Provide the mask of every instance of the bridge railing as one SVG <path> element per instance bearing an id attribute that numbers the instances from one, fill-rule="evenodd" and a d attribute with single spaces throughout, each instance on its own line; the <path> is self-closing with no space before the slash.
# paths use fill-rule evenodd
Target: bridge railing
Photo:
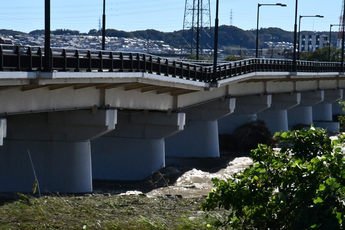
<path id="1" fill-rule="evenodd" d="M 55 48 L 50 49 L 52 59 L 50 60 L 52 71 L 73 71 L 78 72 L 82 71 L 89 72 L 94 71 L 101 72 L 105 71 L 112 72 L 144 72 L 176 78 L 181 78 L 194 81 L 207 82 L 214 80 L 219 80 L 233 77 L 253 72 L 288 72 L 292 71 L 293 64 L 292 60 L 284 59 L 249 59 L 219 64 L 216 70 L 216 77 L 214 74 L 213 66 L 193 63 L 186 61 L 180 61 L 142 53 L 117 52 L 97 50 L 86 50 Z M 40 47 L 18 46 L 0 45 L 0 71 L 42 71 L 44 60 L 44 49 Z M 337 62 L 327 62 L 297 61 L 297 72 L 341 72 L 341 63 Z"/>

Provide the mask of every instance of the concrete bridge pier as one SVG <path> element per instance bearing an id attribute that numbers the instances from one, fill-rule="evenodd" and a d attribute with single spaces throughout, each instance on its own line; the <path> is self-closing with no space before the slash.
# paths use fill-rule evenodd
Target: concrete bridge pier
<path id="1" fill-rule="evenodd" d="M 345 111 L 343 109 L 344 107 L 343 106 L 339 104 L 340 100 L 339 101 L 336 101 L 338 102 L 332 104 L 332 107 L 333 115 L 344 115 L 345 113 Z M 343 96 L 342 94 L 342 98 L 341 100 L 343 100 Z M 343 93 L 344 95 L 344 91 L 343 89 Z"/>
<path id="2" fill-rule="evenodd" d="M 4 145 L 3 144 L 4 137 L 5 139 L 7 135 L 7 121 L 4 117 L 3 119 L 0 119 L 0 146 Z"/>
<path id="3" fill-rule="evenodd" d="M 339 100 L 338 102 L 332 104 L 332 111 L 333 115 L 344 115 L 345 113 L 345 111 L 343 109 L 344 107 L 339 104 Z"/>
<path id="4" fill-rule="evenodd" d="M 293 109 L 288 110 L 288 121 L 289 129 L 291 129 L 295 126 L 299 124 L 305 125 L 310 127 L 311 124 L 313 124 L 313 112 L 312 107 L 317 104 L 322 102 L 324 99 L 324 91 L 322 90 L 323 91 L 302 92 L 301 95 L 301 101 L 300 105 L 297 106 L 292 108 Z"/>
<path id="5" fill-rule="evenodd" d="M 251 96 L 244 96 L 236 97 L 236 107 L 234 113 L 219 120 L 218 123 L 219 134 L 232 134 L 236 129 L 244 124 L 255 122 L 257 119 L 257 113 L 258 113 L 270 107 L 272 100 L 272 95 L 262 95 L 264 96 L 256 95 Z"/>
<path id="6" fill-rule="evenodd" d="M 272 135 L 276 132 L 284 131 L 282 132 L 284 132 L 288 130 L 288 119 L 287 110 L 288 110 L 300 104 L 301 98 L 301 94 L 299 93 L 295 93 L 291 94 L 277 94 L 273 96 L 272 102 L 272 106 L 268 109 L 258 114 L 258 119 L 261 119 L 265 121 L 272 134 Z"/>
<path id="7" fill-rule="evenodd" d="M 97 139 L 92 141 L 92 159 L 93 179 L 104 180 L 142 180 L 161 168 L 165 167 L 165 138 L 175 134 L 183 130 L 185 122 L 185 113 L 126 111 L 121 111 L 118 117 L 118 123 L 115 130 Z"/>
<path id="8" fill-rule="evenodd" d="M 316 127 L 327 128 L 328 132 L 332 133 L 340 131 L 339 130 L 339 126 L 340 128 L 339 122 L 333 122 L 333 110 L 332 108 L 334 103 L 335 103 L 342 99 L 343 95 L 343 90 L 341 89 L 337 89 L 339 90 L 326 90 L 325 93 L 325 98 L 323 102 L 313 106 L 313 117 L 314 123 Z"/>
<path id="9" fill-rule="evenodd" d="M 8 131 L 2 147 L 0 147 L 0 192 L 31 192 L 34 181 L 35 181 L 34 170 L 36 174 L 41 192 L 80 193 L 92 192 L 91 149 L 89 140 L 96 138 L 114 129 L 115 128 L 117 112 L 116 110 L 98 110 L 85 110 L 17 115 L 7 116 Z M 34 169 L 32 167 L 29 152 L 31 157 Z"/>
<path id="10" fill-rule="evenodd" d="M 234 112 L 236 102 L 235 98 L 225 98 L 225 99 L 208 103 L 185 110 L 187 119 L 184 131 L 176 135 L 170 137 L 166 139 L 166 155 L 170 160 L 184 158 L 215 158 L 220 156 L 219 148 L 218 127 L 218 122 L 217 120 Z"/>

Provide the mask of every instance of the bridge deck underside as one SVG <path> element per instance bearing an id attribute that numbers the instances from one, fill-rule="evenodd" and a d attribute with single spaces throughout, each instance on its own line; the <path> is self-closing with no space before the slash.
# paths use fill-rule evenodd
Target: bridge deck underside
<path id="1" fill-rule="evenodd" d="M 218 81 L 218 84 L 197 82 L 184 79 L 178 79 L 155 74 L 141 73 L 85 73 L 79 72 L 65 73 L 55 72 L 51 73 L 19 72 L 0 72 L 0 99 L 0 114 L 9 114 L 63 110 L 71 110 L 97 107 L 102 108 L 111 108 L 135 110 L 175 111 L 222 98 L 259 94 L 286 93 L 345 88 L 345 77 L 337 73 L 314 73 L 294 74 L 287 72 L 274 72 L 266 73 L 258 72 L 250 73 Z"/>

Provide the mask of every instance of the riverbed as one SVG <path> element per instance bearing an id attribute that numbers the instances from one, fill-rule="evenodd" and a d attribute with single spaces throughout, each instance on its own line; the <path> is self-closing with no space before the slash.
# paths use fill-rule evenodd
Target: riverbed
<path id="1" fill-rule="evenodd" d="M 168 166 L 161 170 L 156 172 L 150 177 L 142 181 L 129 182 L 99 181 L 94 182 L 94 193 L 104 193 L 124 195 L 145 195 L 149 197 L 160 197 L 169 196 L 174 197 L 193 198 L 208 195 L 213 187 L 212 178 L 224 179 L 228 178 L 235 173 L 242 171 L 247 167 L 253 163 L 248 153 L 232 154 L 227 153 L 219 158 L 203 159 L 190 159 L 186 165 L 175 164 Z"/>

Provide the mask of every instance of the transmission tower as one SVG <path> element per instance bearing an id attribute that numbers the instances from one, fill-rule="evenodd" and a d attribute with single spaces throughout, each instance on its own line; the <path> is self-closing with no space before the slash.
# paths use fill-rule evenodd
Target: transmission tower
<path id="1" fill-rule="evenodd" d="M 101 22 L 101 18 L 99 18 L 99 31 L 103 30 L 102 29 Z"/>
<path id="2" fill-rule="evenodd" d="M 199 54 L 209 55 L 211 52 L 211 48 L 210 44 L 211 40 L 210 32 L 211 26 L 210 1 L 211 0 L 185 0 L 185 9 L 183 27 L 183 38 L 186 44 L 183 45 L 182 52 L 186 54 L 195 54 L 198 60 Z"/>

